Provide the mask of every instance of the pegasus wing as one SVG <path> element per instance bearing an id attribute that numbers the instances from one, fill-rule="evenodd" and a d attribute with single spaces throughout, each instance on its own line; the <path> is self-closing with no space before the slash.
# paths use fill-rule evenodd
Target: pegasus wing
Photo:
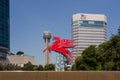
<path id="1" fill-rule="evenodd" d="M 75 46 L 71 43 L 75 40 L 70 40 L 64 39 L 62 40 L 61 41 L 61 46 L 67 48 L 73 48 Z"/>

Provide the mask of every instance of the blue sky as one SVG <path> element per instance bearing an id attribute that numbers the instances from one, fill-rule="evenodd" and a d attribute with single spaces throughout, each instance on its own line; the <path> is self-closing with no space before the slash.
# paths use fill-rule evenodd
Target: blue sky
<path id="1" fill-rule="evenodd" d="M 10 34 L 11 52 L 15 53 L 19 51 L 24 51 L 26 55 L 36 56 L 35 57 L 35 64 L 43 64 L 44 62 L 43 45 L 43 41 L 42 34 L 45 29 L 50 30 L 52 33 L 52 35 L 60 36 L 62 38 L 66 38 L 71 39 L 71 17 L 73 14 L 80 13 L 88 13 L 101 14 L 105 14 L 107 17 L 108 22 L 107 29 L 107 37 L 108 41 L 111 35 L 112 34 L 116 34 L 117 32 L 117 30 L 120 24 L 120 11 L 119 7 L 120 0 L 10 0 Z M 56 53 L 51 53 L 51 63 L 55 63 L 56 57 Z"/>

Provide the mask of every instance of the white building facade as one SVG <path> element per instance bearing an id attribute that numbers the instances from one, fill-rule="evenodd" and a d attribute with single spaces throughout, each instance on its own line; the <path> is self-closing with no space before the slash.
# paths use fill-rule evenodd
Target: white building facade
<path id="1" fill-rule="evenodd" d="M 73 51 L 73 57 L 77 57 L 81 55 L 81 54 L 85 49 L 91 45 L 98 45 L 106 41 L 106 33 L 107 21 L 107 17 L 105 15 L 101 14 L 91 14 L 77 13 L 79 14 L 74 14 L 72 17 L 72 39 L 76 41 L 74 41 L 75 48 L 74 46 L 72 53 Z"/>
<path id="2" fill-rule="evenodd" d="M 34 56 L 24 56 L 12 55 L 8 55 L 10 54 L 7 55 L 6 64 L 12 64 L 22 67 L 24 67 L 25 64 L 29 62 L 31 62 L 32 65 L 35 65 L 35 60 Z"/>

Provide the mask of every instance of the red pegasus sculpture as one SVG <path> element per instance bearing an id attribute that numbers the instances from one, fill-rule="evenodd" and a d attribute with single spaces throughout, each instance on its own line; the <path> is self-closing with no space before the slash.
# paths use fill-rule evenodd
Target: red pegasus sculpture
<path id="1" fill-rule="evenodd" d="M 62 39 L 61 41 L 60 37 L 53 36 L 53 39 L 54 41 L 51 46 L 48 46 L 45 50 L 44 48 L 44 52 L 48 49 L 50 52 L 53 51 L 60 53 L 64 56 L 65 56 L 68 62 L 68 65 L 70 61 L 71 61 L 69 57 L 68 56 L 68 55 L 72 56 L 72 52 L 71 52 L 66 48 L 73 48 L 75 46 L 71 43 L 75 40 Z"/>

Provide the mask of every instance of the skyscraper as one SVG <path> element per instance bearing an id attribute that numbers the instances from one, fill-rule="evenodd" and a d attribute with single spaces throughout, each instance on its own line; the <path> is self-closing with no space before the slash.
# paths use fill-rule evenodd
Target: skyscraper
<path id="1" fill-rule="evenodd" d="M 106 41 L 106 33 L 107 19 L 105 15 L 101 14 L 89 14 L 77 13 L 79 14 L 74 14 L 72 17 L 72 39 L 75 40 L 74 43 L 74 45 L 76 45 L 73 49 L 73 56 L 75 57 L 80 56 L 83 51 L 84 50 L 91 45 L 98 45 Z"/>
<path id="2" fill-rule="evenodd" d="M 9 12 L 9 0 L 0 0 L 0 58 L 5 58 L 7 53 L 8 53 L 8 52 L 10 48 L 10 35 L 9 37 L 10 33 L 10 23 L 9 19 L 10 21 Z"/>

